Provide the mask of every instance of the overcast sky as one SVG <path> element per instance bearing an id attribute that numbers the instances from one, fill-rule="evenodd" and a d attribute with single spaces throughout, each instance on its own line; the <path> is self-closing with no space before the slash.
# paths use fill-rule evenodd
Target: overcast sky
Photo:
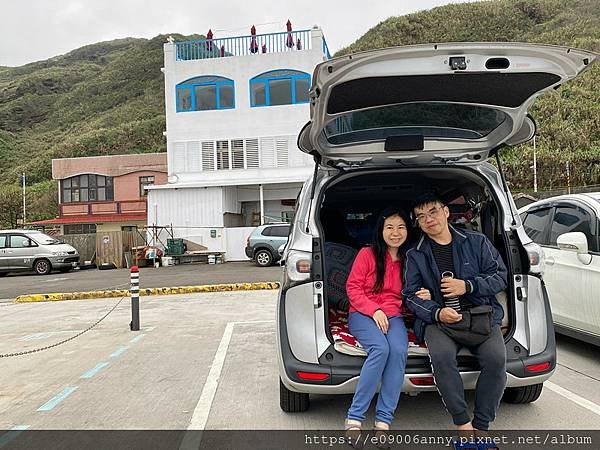
<path id="1" fill-rule="evenodd" d="M 458 3 L 470 0 L 350 0 L 334 1 L 320 0 L 288 1 L 274 0 L 177 0 L 173 1 L 137 0 L 7 0 L 2 2 L 0 21 L 2 32 L 0 43 L 0 66 L 17 66 L 59 55 L 88 44 L 125 37 L 137 37 L 150 38 L 163 33 L 206 34 L 211 27 L 215 37 L 247 35 L 252 24 L 256 25 L 258 33 L 285 31 L 285 24 L 290 18 L 294 29 L 307 29 L 316 24 L 323 29 L 331 54 L 352 43 L 372 27 L 387 18 L 450 3 Z"/>

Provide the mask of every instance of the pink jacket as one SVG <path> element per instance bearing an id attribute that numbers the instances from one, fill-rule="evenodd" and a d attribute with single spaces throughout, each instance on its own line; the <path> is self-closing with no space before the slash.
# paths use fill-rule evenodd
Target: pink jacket
<path id="1" fill-rule="evenodd" d="M 379 308 L 389 317 L 401 315 L 402 296 L 401 298 L 402 285 L 400 261 L 393 262 L 391 256 L 387 252 L 383 287 L 382 291 L 374 294 L 372 290 L 376 280 L 376 262 L 373 250 L 369 246 L 360 250 L 355 259 L 346 284 L 346 288 L 350 303 L 349 312 L 359 312 L 371 317 Z"/>

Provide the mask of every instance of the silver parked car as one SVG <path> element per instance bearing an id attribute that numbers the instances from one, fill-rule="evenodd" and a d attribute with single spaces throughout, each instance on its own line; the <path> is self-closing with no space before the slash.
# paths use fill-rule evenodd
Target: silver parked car
<path id="1" fill-rule="evenodd" d="M 34 230 L 0 230 L 0 277 L 12 272 L 27 271 L 33 270 L 38 274 L 43 275 L 48 274 L 54 269 L 66 272 L 79 265 L 80 256 L 75 248 L 41 232 Z"/>
<path id="2" fill-rule="evenodd" d="M 544 251 L 526 234 L 502 173 L 501 148 L 526 142 L 535 134 L 535 122 L 527 113 L 537 96 L 577 76 L 599 56 L 593 53 L 570 48 L 517 43 L 445 43 L 392 48 L 339 57 L 316 66 L 310 93 L 310 122 L 299 132 L 298 147 L 315 158 L 315 173 L 302 187 L 284 256 L 285 268 L 277 306 L 277 338 L 281 409 L 288 412 L 307 410 L 310 394 L 353 394 L 365 358 L 338 352 L 329 321 L 332 299 L 339 299 L 355 253 L 372 227 L 369 219 L 386 206 L 399 205 L 409 210 L 413 199 L 422 191 L 435 189 L 449 207 L 453 224 L 484 233 L 499 251 L 508 270 L 508 287 L 498 298 L 505 311 L 502 327 L 507 353 L 507 382 L 504 400 L 511 403 L 535 402 L 556 367 L 556 350 L 550 306 L 543 278 Z M 409 354 L 402 392 L 436 391 L 427 353 Z M 474 389 L 480 368 L 473 356 L 464 348 L 457 359 L 465 389 Z M 496 157 L 496 167 L 486 161 Z"/>

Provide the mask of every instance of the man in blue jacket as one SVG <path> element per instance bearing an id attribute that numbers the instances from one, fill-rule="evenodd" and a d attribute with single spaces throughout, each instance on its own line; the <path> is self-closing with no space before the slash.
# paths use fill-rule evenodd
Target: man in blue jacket
<path id="1" fill-rule="evenodd" d="M 436 385 L 444 403 L 458 429 L 465 432 L 469 430 L 488 430 L 489 424 L 493 421 L 506 384 L 506 350 L 500 327 L 504 312 L 495 295 L 507 287 L 507 270 L 497 250 L 483 234 L 464 230 L 458 230 L 448 224 L 449 210 L 439 197 L 432 193 L 425 193 L 416 201 L 413 212 L 424 236 L 407 252 L 404 270 L 403 299 L 416 316 L 414 331 L 420 342 L 426 341 L 429 352 Z M 464 389 L 457 362 L 457 353 L 462 346 L 438 328 L 438 323 L 455 323 L 461 320 L 461 312 L 475 305 L 491 305 L 493 326 L 491 336 L 482 343 L 470 348 L 482 369 L 477 382 L 474 415 L 472 420 L 464 397 Z M 423 287 L 429 289 L 433 299 L 426 300 L 415 295 Z"/>

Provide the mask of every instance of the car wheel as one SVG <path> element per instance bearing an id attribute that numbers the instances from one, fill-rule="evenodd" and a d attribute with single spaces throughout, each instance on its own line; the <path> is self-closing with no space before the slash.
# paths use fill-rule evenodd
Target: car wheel
<path id="1" fill-rule="evenodd" d="M 309 407 L 309 394 L 303 393 L 299 393 L 288 390 L 280 379 L 280 406 L 283 411 L 288 412 L 301 412 L 306 411 Z"/>
<path id="2" fill-rule="evenodd" d="M 266 267 L 271 265 L 273 261 L 273 258 L 271 254 L 268 250 L 259 250 L 255 255 L 255 261 L 258 266 L 262 267 Z"/>
<path id="3" fill-rule="evenodd" d="M 521 404 L 530 403 L 536 401 L 540 396 L 543 388 L 543 384 L 541 383 L 527 386 L 512 388 L 507 388 L 504 393 L 503 400 L 508 403 L 515 404 Z"/>
<path id="4" fill-rule="evenodd" d="M 35 272 L 39 275 L 46 275 L 50 273 L 52 269 L 51 263 L 46 259 L 40 259 L 35 262 L 34 267 Z"/>

